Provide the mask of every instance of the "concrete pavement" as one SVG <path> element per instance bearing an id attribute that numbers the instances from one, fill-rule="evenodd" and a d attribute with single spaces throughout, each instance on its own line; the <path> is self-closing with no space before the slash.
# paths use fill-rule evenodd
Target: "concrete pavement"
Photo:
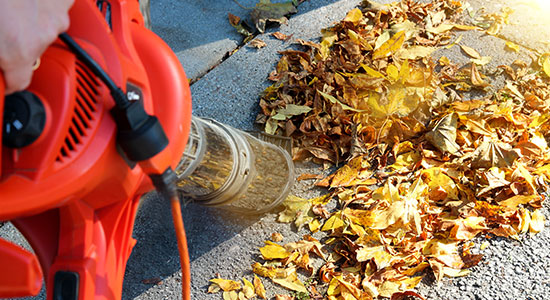
<path id="1" fill-rule="evenodd" d="M 243 40 L 227 22 L 227 12 L 243 17 L 248 12 L 229 0 L 218 1 L 214 0 L 195 1 L 191 0 L 159 0 L 151 2 L 153 30 L 168 42 L 181 61 L 190 80 L 200 79 L 191 86 L 194 115 L 214 118 L 237 128 L 248 130 L 254 129 L 253 121 L 258 111 L 257 104 L 259 94 L 269 83 L 266 79 L 279 58 L 278 51 L 291 47 L 290 42 L 284 42 L 271 37 L 268 33 L 276 31 L 306 40 L 315 39 L 320 35 L 320 29 L 339 20 L 361 0 L 309 0 L 301 4 L 296 15 L 292 16 L 287 24 L 258 37 L 268 44 L 265 48 L 255 49 L 245 46 L 229 56 Z M 215 209 L 189 204 L 183 210 L 190 252 L 192 275 L 192 300 L 221 299 L 221 294 L 206 294 L 208 280 L 219 274 L 224 278 L 238 280 L 244 277 L 251 280 L 251 264 L 260 258 L 258 250 L 274 231 L 284 235 L 284 242 L 296 241 L 306 232 L 275 222 L 276 215 L 272 213 L 257 217 L 247 217 Z M 483 263 L 474 268 L 473 274 L 464 278 L 447 280 L 436 285 L 425 280 L 420 287 L 422 294 L 433 300 L 454 299 L 485 299 L 483 295 L 500 295 L 496 299 L 545 299 L 550 286 L 550 276 L 545 272 L 550 266 L 550 254 L 547 249 L 550 242 L 550 233 L 548 228 L 540 234 L 517 241 L 501 239 L 491 240 Z M 144 199 L 137 217 L 134 235 L 138 242 L 128 263 L 123 290 L 123 299 L 179 299 L 181 275 L 176 244 L 168 207 L 152 194 Z M 482 7 L 495 12 L 508 5 L 517 7 L 511 18 L 512 23 L 501 31 L 503 36 L 527 47 L 543 49 L 550 38 L 544 18 L 548 11 L 534 9 L 520 1 L 476 1 L 470 1 L 476 12 Z M 478 50 L 481 54 L 494 57 L 488 68 L 494 68 L 502 64 L 509 64 L 517 58 L 529 59 L 524 50 L 519 54 L 506 51 L 503 39 L 485 35 L 479 32 L 463 32 L 462 43 Z M 321 191 L 310 188 L 307 182 L 299 182 L 291 192 L 304 198 L 318 195 Z M 455 62 L 468 60 L 457 46 L 443 53 Z M 264 279 L 270 298 L 277 292 L 288 293 L 283 289 L 269 284 Z M 298 172 L 320 172 L 316 166 L 299 166 Z M 154 278 L 162 279 L 162 283 L 156 285 L 142 282 Z M 243 6 L 253 6 L 257 0 L 241 0 Z M 543 213 L 549 218 L 547 202 Z"/>

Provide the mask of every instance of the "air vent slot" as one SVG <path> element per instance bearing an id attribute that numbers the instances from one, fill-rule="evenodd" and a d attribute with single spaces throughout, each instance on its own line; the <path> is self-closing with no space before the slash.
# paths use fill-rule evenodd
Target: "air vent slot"
<path id="1" fill-rule="evenodd" d="M 64 163 L 75 157 L 79 150 L 80 145 L 82 145 L 97 117 L 99 92 L 99 82 L 81 62 L 76 62 L 76 81 L 77 85 L 76 92 L 76 101 L 70 125 L 67 132 L 62 146 L 56 159 L 59 163 Z"/>

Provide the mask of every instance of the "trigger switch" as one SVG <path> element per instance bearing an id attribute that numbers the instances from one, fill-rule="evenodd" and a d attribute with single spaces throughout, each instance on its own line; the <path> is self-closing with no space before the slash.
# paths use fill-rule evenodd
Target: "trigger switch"
<path id="1" fill-rule="evenodd" d="M 28 91 L 23 91 L 11 94 L 5 97 L 3 120 L 2 128 L 3 132 L 2 142 L 4 146 L 12 148 L 21 148 L 31 144 L 40 136 L 44 129 L 46 121 L 46 115 L 44 105 L 38 96 Z"/>

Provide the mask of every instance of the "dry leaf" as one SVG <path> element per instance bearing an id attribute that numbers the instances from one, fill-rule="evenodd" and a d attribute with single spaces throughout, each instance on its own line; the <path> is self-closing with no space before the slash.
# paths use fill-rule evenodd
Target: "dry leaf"
<path id="1" fill-rule="evenodd" d="M 488 86 L 491 85 L 487 83 L 483 80 L 481 75 L 477 69 L 476 64 L 471 64 L 471 81 L 474 86 L 481 87 L 483 88 Z"/>
<path id="2" fill-rule="evenodd" d="M 478 146 L 473 154 L 473 159 L 470 165 L 474 168 L 508 167 L 513 165 L 514 161 L 519 157 L 518 151 L 512 149 L 512 148 L 509 144 L 491 140 L 487 140 L 489 141 L 484 141 Z"/>
<path id="3" fill-rule="evenodd" d="M 506 49 L 508 49 L 517 53 L 520 51 L 520 46 L 512 42 L 508 41 L 506 41 L 505 46 L 506 44 Z"/>
<path id="4" fill-rule="evenodd" d="M 287 258 L 291 253 L 287 251 L 284 247 L 269 241 L 265 241 L 265 246 L 259 249 L 261 253 L 263 258 L 267 260 L 280 259 Z"/>
<path id="5" fill-rule="evenodd" d="M 264 47 L 268 45 L 262 40 L 258 38 L 255 38 L 255 39 L 249 42 L 249 46 L 254 48 L 259 49 Z"/>
<path id="6" fill-rule="evenodd" d="M 272 32 L 272 36 L 280 40 L 284 41 L 288 41 L 291 37 L 291 36 L 286 35 L 278 31 L 273 33 Z"/>
<path id="7" fill-rule="evenodd" d="M 254 288 L 255 292 L 258 296 L 259 297 L 263 299 L 267 299 L 266 297 L 266 293 L 265 288 L 259 277 L 256 276 L 258 275 L 254 275 L 254 281 L 253 279 Z"/>
<path id="8" fill-rule="evenodd" d="M 388 40 L 377 49 L 373 52 L 372 58 L 373 60 L 382 58 L 394 53 L 399 50 L 402 46 L 405 40 L 405 31 L 401 31 L 396 33 Z"/>
<path id="9" fill-rule="evenodd" d="M 227 292 L 241 289 L 241 284 L 238 282 L 232 280 L 228 280 L 219 278 L 215 278 L 210 280 L 210 282 L 212 282 L 218 285 L 222 290 Z"/>
<path id="10" fill-rule="evenodd" d="M 280 242 L 284 239 L 283 238 L 282 234 L 275 232 L 271 234 L 271 238 L 273 242 Z"/>
<path id="11" fill-rule="evenodd" d="M 474 49 L 470 47 L 464 45 L 460 45 L 461 49 L 469 56 L 475 59 L 481 59 L 481 55 Z"/>
<path id="12" fill-rule="evenodd" d="M 456 138 L 457 122 L 458 118 L 457 114 L 448 114 L 438 121 L 435 125 L 432 130 L 425 135 L 427 140 L 433 145 L 440 150 L 451 154 L 455 155 L 460 153 L 460 146 L 456 142 Z"/>

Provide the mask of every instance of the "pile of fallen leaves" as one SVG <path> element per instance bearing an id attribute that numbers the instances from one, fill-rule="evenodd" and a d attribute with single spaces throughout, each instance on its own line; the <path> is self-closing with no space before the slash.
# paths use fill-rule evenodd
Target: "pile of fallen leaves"
<path id="1" fill-rule="evenodd" d="M 533 67 L 519 60 L 510 66 L 499 66 L 507 80 L 503 89 L 475 99 L 462 97 L 463 91 L 476 90 L 484 92 L 492 88 L 482 69 L 488 60 L 478 55 L 474 49 L 463 46 L 462 50 L 472 57 L 472 62 L 461 67 L 444 57 L 435 62 L 429 57 L 437 48 L 454 46 L 458 42 L 453 35 L 454 30 L 485 30 L 489 34 L 504 22 L 504 16 L 487 15 L 488 28 L 460 25 L 452 18 L 461 14 L 462 2 L 437 0 L 426 4 L 406 1 L 385 6 L 365 1 L 363 7 L 349 12 L 343 21 L 324 31 L 320 43 L 298 41 L 306 50 L 286 50 L 270 78 L 275 83 L 264 91 L 260 104 L 263 112 L 258 118 L 268 133 L 291 136 L 298 142 L 294 159 L 309 159 L 329 165 L 346 163 L 335 172 L 315 184 L 329 188 L 329 194 L 313 199 L 289 198 L 278 221 L 293 222 L 298 227 L 307 226 L 314 236 L 318 231 L 327 233 L 320 241 L 307 234 L 301 241 L 280 245 L 281 238 L 275 237 L 259 250 L 265 262 L 252 264 L 253 272 L 293 291 L 294 296 L 280 296 L 276 299 L 373 299 L 379 297 L 398 299 L 422 297 L 411 291 L 426 274 L 433 273 L 435 278 L 463 276 L 483 258 L 473 250 L 472 238 L 498 236 L 515 238 L 526 232 L 537 233 L 544 228 L 544 218 L 540 211 L 544 191 L 550 178 L 550 156 L 546 137 L 550 128 L 550 86 L 546 68 L 550 72 L 549 56 L 541 57 L 539 66 Z M 214 279 L 211 291 L 223 289 L 225 299 L 249 299 L 266 294 L 257 276 L 254 284 Z M 314 268 L 311 257 L 317 257 L 323 261 L 321 268 Z M 311 275 L 306 285 L 298 277 L 297 272 Z"/>

